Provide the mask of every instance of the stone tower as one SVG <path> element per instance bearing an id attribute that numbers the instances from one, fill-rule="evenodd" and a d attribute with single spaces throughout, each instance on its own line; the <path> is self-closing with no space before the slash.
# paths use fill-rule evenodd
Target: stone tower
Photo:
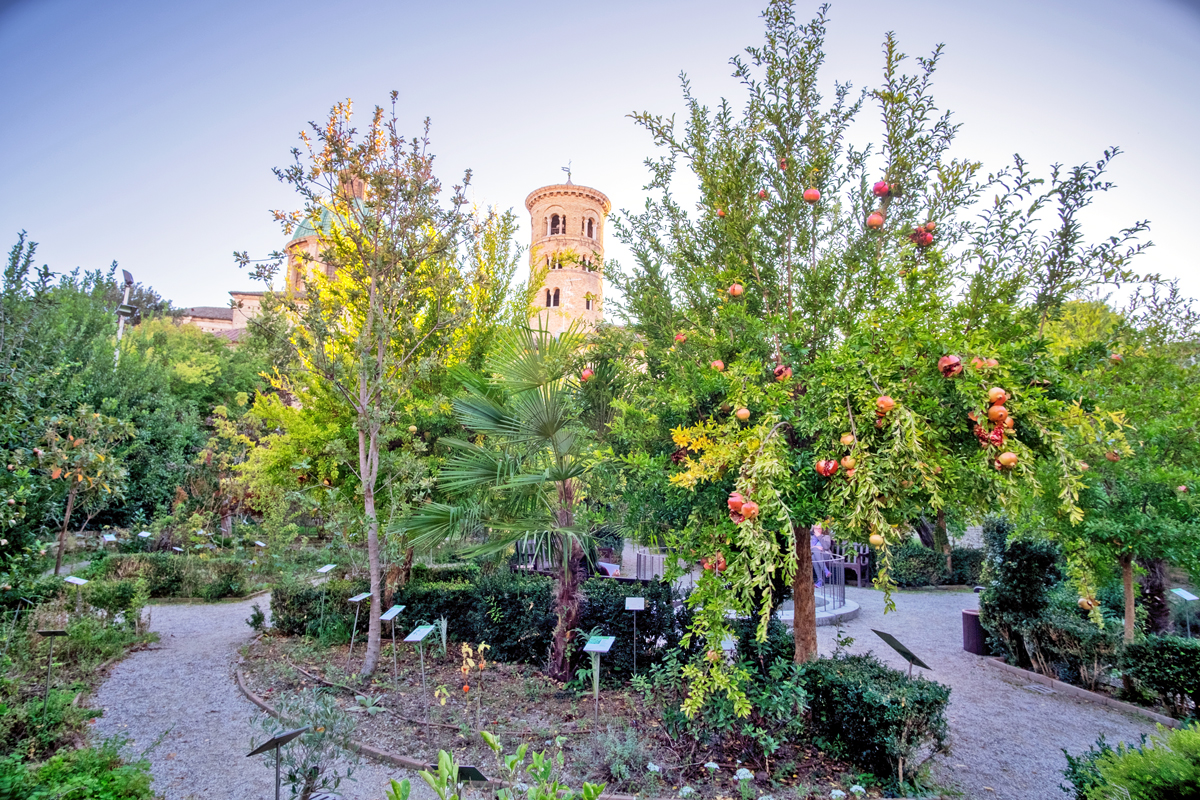
<path id="1" fill-rule="evenodd" d="M 603 319 L 603 239 L 605 220 L 611 208 L 610 200 L 598 190 L 573 184 L 568 178 L 568 183 L 542 187 L 529 194 L 525 204 L 530 214 L 532 231 L 531 254 L 534 264 L 547 270 L 543 286 L 533 304 L 538 311 L 530 321 L 535 326 L 540 325 L 556 335 L 564 331 L 577 319 L 592 327 Z"/>

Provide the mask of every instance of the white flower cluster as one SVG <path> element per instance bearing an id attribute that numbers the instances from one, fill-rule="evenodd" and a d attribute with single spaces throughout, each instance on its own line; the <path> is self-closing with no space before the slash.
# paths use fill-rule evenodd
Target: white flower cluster
<path id="1" fill-rule="evenodd" d="M 740 781 L 753 780 L 753 773 L 744 767 L 743 767 L 738 769 L 735 775 L 735 780 Z"/>

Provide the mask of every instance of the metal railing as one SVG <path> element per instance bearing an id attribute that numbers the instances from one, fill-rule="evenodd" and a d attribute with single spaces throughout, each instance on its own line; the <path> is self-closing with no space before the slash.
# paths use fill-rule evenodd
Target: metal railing
<path id="1" fill-rule="evenodd" d="M 842 607 L 846 604 L 845 593 L 845 574 L 846 560 L 844 555 L 815 554 L 812 561 L 814 573 L 814 590 L 818 611 L 831 611 Z"/>

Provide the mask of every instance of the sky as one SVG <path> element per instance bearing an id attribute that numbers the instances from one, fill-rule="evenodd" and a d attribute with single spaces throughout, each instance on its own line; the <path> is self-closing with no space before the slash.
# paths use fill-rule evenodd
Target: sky
<path id="1" fill-rule="evenodd" d="M 627 115 L 642 110 L 683 117 L 678 75 L 686 72 L 697 96 L 709 103 L 742 96 L 727 60 L 762 38 L 762 0 L 617 0 L 579 5 L 561 2 L 274 2 L 79 2 L 75 0 L 0 1 L 0 243 L 7 251 L 21 229 L 40 244 L 37 258 L 58 272 L 106 267 L 114 260 L 179 306 L 228 305 L 228 291 L 262 289 L 231 257 L 235 250 L 263 257 L 286 241 L 270 210 L 299 208 L 299 200 L 270 170 L 287 164 L 299 130 L 348 97 L 363 116 L 398 89 L 402 126 L 414 134 L 429 116 L 438 175 L 449 185 L 470 167 L 475 204 L 515 209 L 523 223 L 521 244 L 528 244 L 527 193 L 540 186 L 562 182 L 569 161 L 576 181 L 607 193 L 616 211 L 641 207 L 650 139 Z M 883 34 L 892 29 L 910 57 L 946 44 L 933 91 L 962 127 L 954 154 L 982 161 L 985 171 L 1003 168 L 1017 152 L 1043 174 L 1051 164 L 1092 162 L 1109 145 L 1123 148 L 1110 173 L 1118 188 L 1099 199 L 1083 218 L 1091 236 L 1105 236 L 1137 220 L 1150 219 L 1153 247 L 1134 267 L 1180 279 L 1186 294 L 1200 297 L 1200 262 L 1195 241 L 1200 201 L 1200 0 L 1008 0 L 1002 3 L 967 0 L 842 0 L 831 5 L 823 80 L 871 87 L 880 79 Z M 627 250 L 609 238 L 606 257 L 627 262 Z M 810 18 L 818 4 L 797 1 L 798 17 Z M 860 142 L 878 130 L 866 112 Z"/>

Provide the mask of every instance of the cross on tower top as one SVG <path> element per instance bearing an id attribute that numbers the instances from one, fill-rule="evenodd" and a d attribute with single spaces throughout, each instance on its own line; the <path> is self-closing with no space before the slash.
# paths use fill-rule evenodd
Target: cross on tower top
<path id="1" fill-rule="evenodd" d="M 571 167 L 571 163 L 570 159 L 567 166 L 560 168 L 567 173 L 567 184 L 572 184 L 571 177 L 572 171 Z"/>

